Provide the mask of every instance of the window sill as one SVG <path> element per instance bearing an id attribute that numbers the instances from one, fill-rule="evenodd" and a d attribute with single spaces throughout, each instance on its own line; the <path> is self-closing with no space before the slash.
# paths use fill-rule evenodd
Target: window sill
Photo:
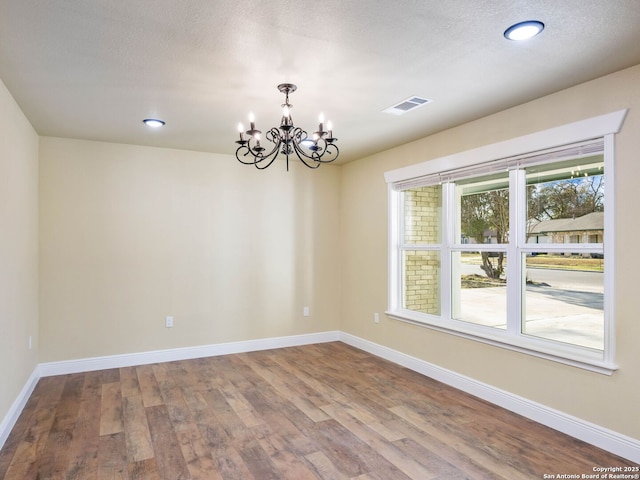
<path id="1" fill-rule="evenodd" d="M 524 336 L 511 336 L 505 331 L 497 331 L 480 326 L 468 325 L 464 322 L 450 321 L 448 325 L 436 317 L 407 310 L 396 310 L 385 312 L 388 317 L 392 319 L 409 323 L 449 334 L 517 352 L 606 375 L 611 375 L 619 368 L 616 364 L 602 360 L 602 353 L 547 340 Z"/>

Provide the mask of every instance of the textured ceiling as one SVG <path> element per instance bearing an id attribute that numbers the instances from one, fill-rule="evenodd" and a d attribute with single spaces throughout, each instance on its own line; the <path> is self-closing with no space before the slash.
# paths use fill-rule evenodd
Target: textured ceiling
<path id="1" fill-rule="evenodd" d="M 321 111 L 332 121 L 343 161 L 358 158 L 504 109 L 632 65 L 640 64 L 640 1 L 636 0 L 381 0 L 283 0 L 261 1 L 237 0 L 0 0 L 0 77 L 40 135 L 85 139 L 234 154 L 237 124 L 252 110 L 262 131 L 278 124 L 283 100 L 275 85 L 285 82 L 298 84 L 298 89 L 291 97 L 295 125 L 312 130 Z M 510 24 L 535 18 L 547 24 L 544 32 L 526 43 L 506 41 L 501 34 Z M 414 94 L 434 101 L 401 117 L 382 113 L 384 109 Z M 140 121 L 147 117 L 163 118 L 168 124 L 162 130 L 149 130 Z"/>

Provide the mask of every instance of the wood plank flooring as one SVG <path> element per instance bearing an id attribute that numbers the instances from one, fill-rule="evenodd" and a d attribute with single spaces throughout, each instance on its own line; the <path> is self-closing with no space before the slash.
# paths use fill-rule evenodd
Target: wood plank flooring
<path id="1" fill-rule="evenodd" d="M 338 342 L 43 378 L 39 382 L 0 454 L 0 477 L 6 480 L 51 479 L 209 479 L 292 479 L 422 480 L 455 479 L 536 479 L 548 474 L 590 474 L 595 466 L 627 466 L 631 463 L 416 373 Z"/>

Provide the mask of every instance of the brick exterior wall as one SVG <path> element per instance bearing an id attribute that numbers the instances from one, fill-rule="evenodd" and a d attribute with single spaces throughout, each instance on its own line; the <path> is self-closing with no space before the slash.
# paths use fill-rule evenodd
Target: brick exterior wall
<path id="1" fill-rule="evenodd" d="M 404 308 L 415 311 L 432 314 L 440 314 L 439 293 L 440 261 L 440 251 L 405 251 L 404 266 Z M 404 191 L 405 233 L 405 244 L 431 245 L 440 243 L 441 217 L 441 189 L 440 185 L 434 185 Z"/>

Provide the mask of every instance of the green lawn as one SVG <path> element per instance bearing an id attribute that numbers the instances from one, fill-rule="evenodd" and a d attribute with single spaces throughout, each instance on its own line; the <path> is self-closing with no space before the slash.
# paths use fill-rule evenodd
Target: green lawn
<path id="1" fill-rule="evenodd" d="M 543 254 L 534 256 L 527 257 L 527 267 L 534 268 L 550 268 L 571 270 L 594 271 L 604 271 L 604 259 L 591 258 L 579 256 L 574 256 L 552 255 Z M 482 264 L 481 255 L 475 254 L 462 253 L 462 263 L 473 264 Z M 496 257 L 490 259 L 495 263 Z M 505 257 L 504 266 L 507 262 Z"/>

